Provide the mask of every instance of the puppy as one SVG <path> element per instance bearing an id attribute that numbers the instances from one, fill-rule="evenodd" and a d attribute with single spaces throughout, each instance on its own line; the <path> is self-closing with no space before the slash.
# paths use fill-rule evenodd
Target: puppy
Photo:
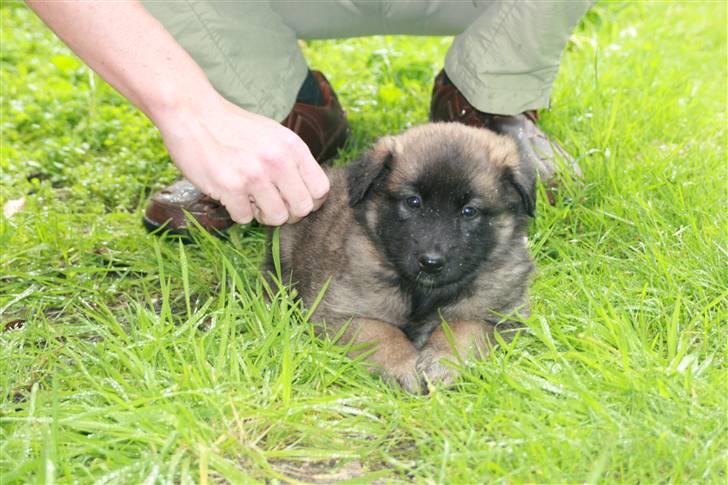
<path id="1" fill-rule="evenodd" d="M 381 138 L 363 157 L 348 166 L 328 169 L 332 190 L 323 207 L 300 222 L 280 228 L 280 263 L 283 283 L 292 283 L 305 305 L 312 305 L 324 286 L 329 286 L 312 316 L 321 331 L 352 344 L 352 355 L 366 353 L 365 361 L 375 371 L 409 391 L 421 392 L 427 382 L 449 384 L 456 375 L 448 360 L 476 358 L 485 354 L 497 323 L 500 329 L 516 327 L 503 316 L 528 314 L 527 287 L 534 267 L 526 247 L 528 217 L 534 214 L 536 169 L 520 160 L 513 140 L 492 132 L 455 123 L 436 123 L 413 127 L 399 136 Z M 273 272 L 272 254 L 269 249 L 265 270 Z"/>

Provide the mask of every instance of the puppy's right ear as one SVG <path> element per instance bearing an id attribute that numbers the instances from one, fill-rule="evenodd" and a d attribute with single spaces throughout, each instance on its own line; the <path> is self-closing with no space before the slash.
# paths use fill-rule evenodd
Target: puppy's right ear
<path id="1" fill-rule="evenodd" d="M 395 149 L 395 141 L 393 137 L 383 137 L 369 150 L 360 158 L 350 164 L 347 171 L 348 183 L 349 205 L 353 207 L 370 197 L 387 178 L 391 170 Z"/>

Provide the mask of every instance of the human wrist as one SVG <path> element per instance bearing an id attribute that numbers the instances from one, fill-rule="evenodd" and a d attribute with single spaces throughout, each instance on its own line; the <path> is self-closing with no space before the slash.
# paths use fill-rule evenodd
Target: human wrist
<path id="1" fill-rule="evenodd" d="M 200 119 L 206 116 L 220 111 L 226 101 L 208 82 L 196 87 L 184 86 L 177 83 L 163 83 L 154 93 L 142 100 L 140 108 L 161 131 L 171 124 L 178 123 L 181 118 L 190 117 Z"/>

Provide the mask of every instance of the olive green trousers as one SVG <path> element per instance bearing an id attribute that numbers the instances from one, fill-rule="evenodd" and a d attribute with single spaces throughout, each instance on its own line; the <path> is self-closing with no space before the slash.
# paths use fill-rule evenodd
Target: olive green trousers
<path id="1" fill-rule="evenodd" d="M 144 7 L 155 16 L 200 65 L 212 83 L 223 96 L 247 110 L 278 120 L 284 119 L 292 108 L 299 89 L 307 74 L 307 65 L 296 39 L 323 39 L 385 34 L 455 36 L 444 62 L 444 67 L 453 83 L 479 111 L 508 115 L 548 106 L 552 84 L 557 74 L 562 52 L 574 27 L 592 4 L 593 0 L 512 0 L 494 1 L 472 0 L 368 0 L 296 0 L 292 1 L 224 0 L 143 0 Z"/>

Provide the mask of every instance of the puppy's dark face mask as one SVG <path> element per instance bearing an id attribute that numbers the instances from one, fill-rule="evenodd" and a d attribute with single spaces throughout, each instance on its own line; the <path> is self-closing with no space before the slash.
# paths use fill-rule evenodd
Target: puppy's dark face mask
<path id="1" fill-rule="evenodd" d="M 525 232 L 526 216 L 533 213 L 534 196 L 533 179 L 521 178 L 514 161 L 502 165 L 491 159 L 493 151 L 489 149 L 490 135 L 481 140 L 476 132 L 468 139 L 383 139 L 361 160 L 349 169 L 350 204 L 355 208 L 359 222 L 365 226 L 370 236 L 395 269 L 401 286 L 412 294 L 439 293 L 457 294 L 475 278 L 481 265 L 496 253 L 499 245 L 508 244 L 515 232 Z"/>
<path id="2" fill-rule="evenodd" d="M 493 219 L 500 215 L 501 208 L 492 206 L 475 194 L 471 182 L 448 161 L 436 164 L 441 170 L 423 172 L 419 178 L 409 183 L 396 184 L 383 192 L 382 196 L 384 203 L 380 206 L 375 229 L 377 237 L 388 259 L 394 266 L 405 284 L 425 289 L 457 284 L 467 285 L 482 262 L 488 258 L 498 241 L 497 229 L 492 225 Z"/>

